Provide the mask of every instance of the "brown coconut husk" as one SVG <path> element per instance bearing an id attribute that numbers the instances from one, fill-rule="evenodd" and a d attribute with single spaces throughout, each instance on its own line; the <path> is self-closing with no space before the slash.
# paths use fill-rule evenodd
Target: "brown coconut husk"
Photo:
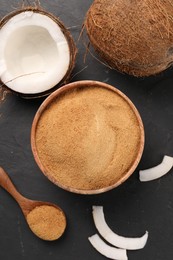
<path id="1" fill-rule="evenodd" d="M 70 56 L 70 60 L 69 67 L 67 71 L 67 72 L 63 78 L 56 86 L 51 86 L 53 87 L 48 90 L 37 94 L 24 94 L 16 92 L 12 90 L 14 92 L 24 98 L 30 99 L 32 98 L 36 98 L 43 97 L 48 95 L 54 91 L 58 88 L 65 84 L 67 84 L 70 80 L 71 74 L 75 64 L 76 55 L 77 53 L 77 49 L 74 41 L 71 34 L 67 28 L 65 26 L 59 19 L 59 18 L 41 8 L 40 4 L 35 6 L 24 6 L 20 9 L 14 11 L 5 16 L 0 22 L 0 29 L 7 23 L 9 19 L 10 19 L 14 16 L 26 11 L 33 11 L 33 12 L 42 14 L 47 16 L 55 22 L 60 28 L 66 38 L 67 41 L 69 46 Z M 23 77 L 26 75 L 21 75 L 18 77 Z M 1 82 L 4 87 L 5 83 L 3 82 Z M 9 80 L 11 81 L 15 80 L 13 79 Z"/>
<path id="2" fill-rule="evenodd" d="M 3 86 L 1 87 L 0 88 L 0 105 L 4 102 L 6 101 L 8 94 L 12 93 L 11 92 L 10 90 Z"/>
<path id="3" fill-rule="evenodd" d="M 96 51 L 104 62 L 113 68 L 125 73 L 140 77 L 154 75 L 168 68 L 173 62 L 173 0 L 117 0 L 96 0 L 91 6 L 87 13 L 85 21 L 85 27 L 90 41 Z"/>

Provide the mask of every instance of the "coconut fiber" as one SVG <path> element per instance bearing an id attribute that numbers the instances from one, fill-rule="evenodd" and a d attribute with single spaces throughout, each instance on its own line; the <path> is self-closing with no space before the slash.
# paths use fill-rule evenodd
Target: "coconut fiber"
<path id="1" fill-rule="evenodd" d="M 120 71 L 137 76 L 149 76 L 160 72 L 171 66 L 173 59 L 173 0 L 96 0 L 90 8 L 86 16 L 85 25 L 90 41 L 93 46 L 103 61 L 111 67 Z"/>

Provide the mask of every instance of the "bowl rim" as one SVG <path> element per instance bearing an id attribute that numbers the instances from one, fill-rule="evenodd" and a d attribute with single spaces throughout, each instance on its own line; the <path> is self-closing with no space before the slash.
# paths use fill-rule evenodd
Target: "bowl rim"
<path id="1" fill-rule="evenodd" d="M 125 94 L 115 87 L 111 85 L 99 81 L 91 80 L 79 80 L 81 81 L 76 81 L 65 85 L 61 87 L 48 96 L 42 103 L 38 109 L 34 117 L 31 128 L 31 149 L 35 160 L 42 173 L 53 183 L 59 187 L 67 191 L 80 194 L 84 194 L 89 195 L 102 193 L 111 190 L 116 187 L 120 185 L 128 179 L 132 175 L 139 163 L 141 159 L 143 153 L 145 140 L 145 136 L 143 123 L 140 115 L 137 109 L 133 103 Z M 41 116 L 49 105 L 61 94 L 76 88 L 81 88 L 86 86 L 90 87 L 94 86 L 95 87 L 100 87 L 108 89 L 113 91 L 120 96 L 127 102 L 134 113 L 137 119 L 140 132 L 140 140 L 137 154 L 135 159 L 131 166 L 125 174 L 116 182 L 112 185 L 97 189 L 79 189 L 72 187 L 67 186 L 57 181 L 54 177 L 49 175 L 49 171 L 45 169 L 39 157 L 37 152 L 36 141 L 36 131 L 38 122 Z"/>

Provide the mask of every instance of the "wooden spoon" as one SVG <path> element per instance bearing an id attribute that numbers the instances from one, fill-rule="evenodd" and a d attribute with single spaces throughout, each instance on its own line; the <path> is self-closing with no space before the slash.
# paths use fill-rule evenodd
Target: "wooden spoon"
<path id="1" fill-rule="evenodd" d="M 34 233 L 36 235 L 40 238 L 46 240 L 53 240 L 57 239 L 64 233 L 66 226 L 66 218 L 64 213 L 61 208 L 60 208 L 56 205 L 48 202 L 36 201 L 28 199 L 20 194 L 17 190 L 9 177 L 2 167 L 0 167 L 0 186 L 1 186 L 8 192 L 9 192 L 19 205 L 21 209 L 30 228 Z"/>

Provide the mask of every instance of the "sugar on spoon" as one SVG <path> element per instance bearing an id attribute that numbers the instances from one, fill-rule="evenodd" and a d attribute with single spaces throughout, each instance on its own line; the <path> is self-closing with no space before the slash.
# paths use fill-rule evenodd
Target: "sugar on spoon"
<path id="1" fill-rule="evenodd" d="M 66 218 L 64 213 L 61 208 L 60 209 L 57 205 L 47 202 L 46 202 L 31 200 L 25 197 L 19 193 L 8 175 L 4 170 L 4 169 L 0 167 L 0 186 L 2 186 L 7 192 L 11 194 L 14 199 L 16 200 L 20 207 L 30 228 L 35 235 L 44 240 L 46 240 L 50 241 L 55 240 L 61 237 L 61 236 L 64 232 L 66 227 Z"/>

